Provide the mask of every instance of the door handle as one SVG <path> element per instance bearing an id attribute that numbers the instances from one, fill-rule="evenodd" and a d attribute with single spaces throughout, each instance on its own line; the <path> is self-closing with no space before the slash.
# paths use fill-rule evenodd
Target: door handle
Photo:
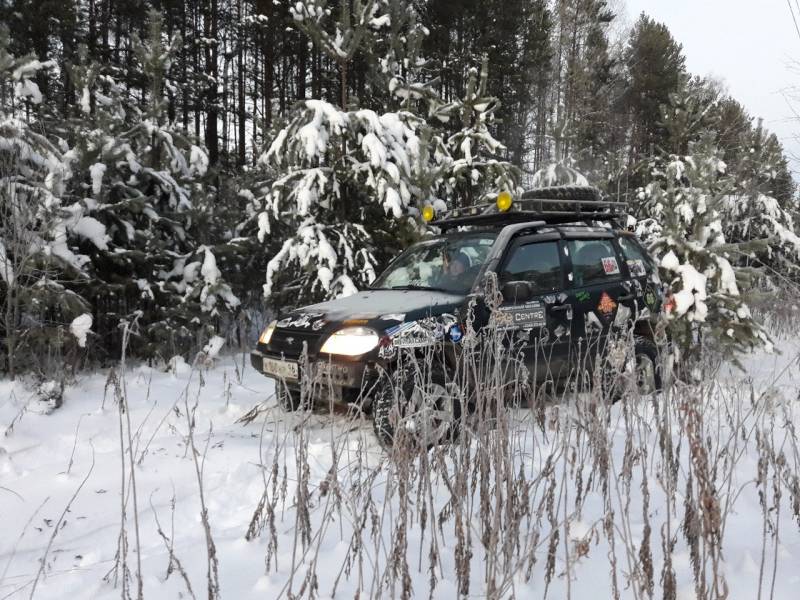
<path id="1" fill-rule="evenodd" d="M 561 312 L 566 311 L 568 310 L 570 305 L 568 304 L 562 304 L 560 305 L 555 305 L 550 307 L 551 312 Z"/>
<path id="2" fill-rule="evenodd" d="M 623 295 L 618 297 L 617 302 L 622 302 L 632 300 L 635 298 L 635 294 L 626 294 L 628 295 Z"/>

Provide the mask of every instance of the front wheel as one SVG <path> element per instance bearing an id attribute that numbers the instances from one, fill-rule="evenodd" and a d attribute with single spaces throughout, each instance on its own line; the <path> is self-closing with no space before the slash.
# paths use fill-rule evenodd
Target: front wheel
<path id="1" fill-rule="evenodd" d="M 300 390 L 291 389 L 281 382 L 276 382 L 276 394 L 278 403 L 285 412 L 289 413 L 303 411 L 311 407 L 311 403 L 309 398 L 304 398 Z"/>
<path id="2" fill-rule="evenodd" d="M 372 404 L 373 429 L 383 448 L 390 449 L 403 439 L 415 446 L 425 449 L 457 439 L 461 415 L 461 402 L 456 385 L 446 380 L 444 370 L 439 367 L 427 368 L 413 364 L 402 366 L 391 372 L 381 369 Z"/>

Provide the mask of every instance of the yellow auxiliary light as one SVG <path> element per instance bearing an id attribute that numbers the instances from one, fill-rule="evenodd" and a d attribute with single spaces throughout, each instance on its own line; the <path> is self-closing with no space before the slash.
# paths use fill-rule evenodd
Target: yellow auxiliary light
<path id="1" fill-rule="evenodd" d="M 431 222 L 435 216 L 435 211 L 432 205 L 428 205 L 423 208 L 422 213 L 422 217 L 425 222 Z"/>
<path id="2" fill-rule="evenodd" d="M 508 211 L 511 207 L 513 202 L 511 194 L 507 191 L 503 191 L 498 194 L 496 202 L 497 207 L 500 212 L 504 212 Z"/>

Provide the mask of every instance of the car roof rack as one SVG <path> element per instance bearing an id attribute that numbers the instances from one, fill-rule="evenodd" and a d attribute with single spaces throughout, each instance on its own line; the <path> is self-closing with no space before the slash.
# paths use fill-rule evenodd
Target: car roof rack
<path id="1" fill-rule="evenodd" d="M 598 188 L 588 187 L 557 186 L 529 190 L 523 193 L 521 198 L 514 201 L 510 209 L 504 212 L 499 211 L 495 203 L 488 203 L 448 211 L 441 218 L 429 223 L 443 231 L 462 226 L 490 226 L 505 225 L 530 221 L 539 221 L 549 225 L 583 222 L 609 221 L 613 222 L 625 216 L 626 203 L 606 200 Z"/>

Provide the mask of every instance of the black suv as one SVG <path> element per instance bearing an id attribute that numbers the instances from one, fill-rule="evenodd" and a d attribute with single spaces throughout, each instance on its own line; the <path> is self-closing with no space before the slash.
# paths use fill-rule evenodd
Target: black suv
<path id="1" fill-rule="evenodd" d="M 631 332 L 640 384 L 649 390 L 661 387 L 653 333 L 664 296 L 655 264 L 635 236 L 618 225 L 622 203 L 605 201 L 596 188 L 555 187 L 530 190 L 515 202 L 504 192 L 495 204 L 451 211 L 429 224 L 441 231 L 407 249 L 366 289 L 351 296 L 297 309 L 270 323 L 250 358 L 255 369 L 276 380 L 279 400 L 286 410 L 297 410 L 316 402 L 354 404 L 372 410 L 376 433 L 383 444 L 390 445 L 404 404 L 416 405 L 421 382 L 414 383 L 403 364 L 402 355 L 436 352 L 437 366 L 426 381 L 443 397 L 448 397 L 447 371 L 456 363 L 468 336 L 480 338 L 482 329 L 501 329 L 515 342 L 522 366 L 508 371 L 516 378 L 522 370 L 530 385 L 567 380 L 583 367 L 592 347 L 603 349 L 611 331 Z M 455 407 L 451 395 L 445 411 L 440 397 L 427 418 L 436 420 L 437 436 L 450 435 L 464 408 L 464 395 Z M 430 220 L 434 212 L 427 207 L 422 214 Z"/>

